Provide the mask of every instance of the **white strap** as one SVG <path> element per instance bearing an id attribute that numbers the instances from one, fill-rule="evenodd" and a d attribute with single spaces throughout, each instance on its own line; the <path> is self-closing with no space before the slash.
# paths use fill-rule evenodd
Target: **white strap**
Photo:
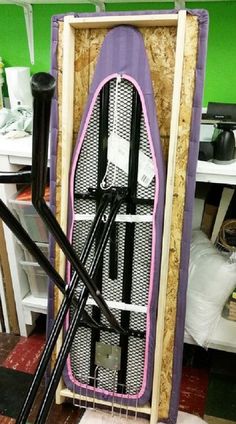
<path id="1" fill-rule="evenodd" d="M 147 313 L 147 306 L 138 305 L 134 304 L 127 304 L 123 302 L 110 301 L 106 301 L 107 304 L 109 308 L 116 309 L 124 311 L 127 311 L 139 313 Z M 91 306 L 97 305 L 93 298 L 89 297 L 87 301 L 87 305 L 93 305 Z"/>
<path id="2" fill-rule="evenodd" d="M 121 214 L 117 214 L 116 218 L 115 219 L 116 222 L 124 222 L 133 223 L 131 222 L 138 223 L 148 223 L 152 222 L 153 218 L 153 215 L 141 215 Z M 95 217 L 95 214 L 75 214 L 75 221 L 93 221 Z"/>

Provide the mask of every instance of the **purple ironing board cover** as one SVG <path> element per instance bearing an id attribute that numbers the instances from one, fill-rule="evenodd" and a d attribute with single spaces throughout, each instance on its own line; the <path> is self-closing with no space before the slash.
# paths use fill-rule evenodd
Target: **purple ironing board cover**
<path id="1" fill-rule="evenodd" d="M 172 379 L 172 388 L 169 412 L 166 422 L 170 424 L 176 424 L 179 402 L 179 398 L 182 369 L 182 362 L 184 331 L 186 300 L 186 293 L 188 278 L 188 270 L 192 220 L 192 215 L 195 187 L 200 126 L 202 109 L 202 100 L 205 70 L 206 53 L 208 30 L 208 14 L 205 10 L 191 9 L 186 13 L 198 17 L 199 25 L 199 33 L 194 100 L 192 108 L 192 116 L 189 149 L 189 157 L 187 169 L 187 175 L 185 201 L 184 210 L 184 219 L 181 246 L 181 260 L 179 274 L 179 286 L 177 304 L 177 316 L 175 333 L 174 356 Z M 56 167 L 58 124 L 58 109 L 57 98 L 55 97 L 52 104 L 51 131 L 50 172 L 51 205 L 52 211 L 55 211 L 56 191 Z M 57 15 L 52 17 L 51 65 L 51 72 L 57 80 L 58 69 L 57 64 L 58 28 L 58 23 L 63 20 L 65 15 Z M 176 13 L 176 10 L 156 10 L 154 11 L 95 13 L 82 14 L 72 13 L 70 14 L 77 17 L 96 16 L 121 16 L 146 14 L 147 15 Z M 47 327 L 49 333 L 54 320 L 54 286 L 52 283 L 49 288 L 48 307 L 48 320 Z M 54 244 L 52 238 L 50 241 L 50 260 L 54 263 Z"/>
<path id="2" fill-rule="evenodd" d="M 142 36 L 138 30 L 132 27 L 126 26 L 118 26 L 109 31 L 104 40 L 97 63 L 87 102 L 81 123 L 76 145 L 72 159 L 72 169 L 78 158 L 78 150 L 80 149 L 83 138 L 84 126 L 86 118 L 91 111 L 91 106 L 92 102 L 105 83 L 118 75 L 122 75 L 124 79 L 127 79 L 136 86 L 140 96 L 153 156 L 155 170 L 156 184 L 153 217 L 153 239 L 154 239 L 151 262 L 149 296 L 147 318 L 147 330 L 144 371 L 142 388 L 137 395 L 123 395 L 115 394 L 114 399 L 121 397 L 124 404 L 127 397 L 130 404 L 133 402 L 135 406 L 138 398 L 138 404 L 143 404 L 147 403 L 151 395 L 155 341 L 155 330 L 159 280 L 159 275 L 161 248 L 163 218 L 165 183 L 165 173 L 159 131 L 157 124 L 156 109 L 152 84 L 146 52 Z M 70 359 L 68 359 L 68 365 L 63 377 L 67 386 L 72 389 L 72 374 L 70 371 Z M 71 195 L 68 211 L 68 232 L 71 228 L 73 205 L 74 199 Z M 99 393 L 99 389 L 96 389 L 96 396 L 105 400 L 111 400 L 108 394 Z M 70 178 L 74 181 L 75 168 Z M 83 393 L 83 389 L 80 389 L 80 393 Z"/>

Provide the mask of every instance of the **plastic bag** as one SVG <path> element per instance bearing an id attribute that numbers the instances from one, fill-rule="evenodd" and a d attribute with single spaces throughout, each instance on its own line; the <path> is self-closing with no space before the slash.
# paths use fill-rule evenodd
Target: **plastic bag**
<path id="1" fill-rule="evenodd" d="M 207 347 L 210 341 L 210 338 L 219 321 L 223 307 L 228 298 L 236 286 L 236 263 L 231 263 L 226 256 L 222 254 L 214 247 L 209 239 L 200 231 L 193 231 L 190 253 L 189 276 L 187 295 L 187 303 L 185 329 L 192 338 L 201 346 Z"/>

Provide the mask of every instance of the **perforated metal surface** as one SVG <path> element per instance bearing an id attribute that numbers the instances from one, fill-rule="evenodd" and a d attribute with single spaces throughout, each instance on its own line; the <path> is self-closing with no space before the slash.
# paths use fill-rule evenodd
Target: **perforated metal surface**
<path id="1" fill-rule="evenodd" d="M 131 304 L 147 306 L 150 275 L 150 266 L 152 242 L 152 223 L 148 222 L 135 223 L 134 242 L 134 253 L 131 295 Z M 76 169 L 74 181 L 74 187 L 75 193 L 86 193 L 89 187 L 97 187 L 99 136 L 99 97 L 98 97 L 86 132 Z M 102 285 L 102 293 L 106 301 L 122 302 L 122 289 L 124 269 L 124 258 L 126 230 L 126 226 L 124 222 L 117 223 L 118 261 L 117 278 L 114 280 L 109 277 L 110 241 L 108 241 L 103 258 Z M 92 333 L 90 329 L 80 328 L 74 340 L 70 355 L 72 372 L 78 383 L 82 381 L 89 381 L 91 348 L 92 344 Z M 131 395 L 139 392 L 143 383 L 144 363 L 145 339 L 130 337 L 128 343 L 128 355 L 126 385 Z M 133 85 L 129 82 L 122 79 L 118 99 L 118 134 L 129 142 L 131 125 Z M 80 255 L 92 222 L 74 222 L 73 235 L 73 246 Z M 113 392 L 117 392 L 117 376 L 114 377 L 114 371 L 99 368 L 98 373 L 98 387 Z M 75 199 L 74 204 L 75 213 L 85 213 L 94 214 L 96 210 L 96 202 L 89 200 L 81 200 Z M 142 313 L 130 312 L 130 327 L 135 330 L 144 331 L 146 326 L 146 315 Z M 152 158 L 143 115 L 141 119 L 140 148 L 149 158 Z M 149 187 L 145 188 L 138 184 L 137 197 L 145 199 L 153 199 L 155 191 L 155 180 L 153 180 Z M 115 82 L 114 80 L 110 82 L 109 113 L 109 134 L 112 130 L 114 106 Z M 100 331 L 100 342 L 115 345 L 120 345 L 120 336 L 106 331 Z M 127 187 L 128 177 L 122 170 L 118 169 L 116 173 L 115 186 Z M 152 206 L 137 205 L 137 214 L 152 214 Z M 114 176 L 114 169 L 111 165 L 106 183 L 110 184 Z M 120 323 L 121 317 L 121 311 L 113 309 L 114 314 Z M 94 252 L 93 248 L 86 267 L 89 268 Z M 119 212 L 126 214 L 126 205 L 122 205 Z M 101 315 L 101 323 L 109 325 L 105 318 Z M 87 306 L 87 310 L 91 312 L 92 308 Z"/>

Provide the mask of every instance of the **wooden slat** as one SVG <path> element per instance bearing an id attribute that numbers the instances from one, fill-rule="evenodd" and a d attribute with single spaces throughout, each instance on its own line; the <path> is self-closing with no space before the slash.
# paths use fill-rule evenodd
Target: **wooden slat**
<path id="1" fill-rule="evenodd" d="M 68 18 L 67 23 L 70 23 L 70 25 L 77 29 L 88 28 L 110 28 L 116 25 L 129 25 L 141 27 L 171 26 L 176 26 L 178 19 L 178 14 L 155 14 L 153 15 L 145 15 L 115 16 L 91 17 L 79 18 L 75 18 L 72 16 Z"/>
<path id="2" fill-rule="evenodd" d="M 156 424 L 159 417 L 158 412 L 160 397 L 160 386 L 161 376 L 162 356 L 165 321 L 165 312 L 168 277 L 169 254 L 172 216 L 172 210 L 174 187 L 174 183 L 176 159 L 176 153 L 178 137 L 178 130 L 181 92 L 182 80 L 185 38 L 186 18 L 186 11 L 179 11 L 176 46 L 175 67 L 173 92 L 169 147 L 167 172 L 166 189 L 164 220 L 162 247 L 161 268 L 160 275 L 160 284 L 158 304 L 158 313 L 156 333 L 156 343 L 155 354 L 152 398 L 151 417 L 150 424 Z"/>
<path id="3" fill-rule="evenodd" d="M 226 187 L 224 187 L 223 190 L 221 198 L 216 217 L 211 237 L 211 241 L 214 245 L 219 234 L 219 232 L 224 220 L 231 201 L 234 193 L 234 189 Z"/>
<path id="4" fill-rule="evenodd" d="M 64 20 L 63 45 L 63 66 L 62 89 L 62 121 L 61 164 L 61 204 L 60 223 L 61 227 L 66 234 L 67 230 L 67 209 L 69 188 L 68 190 L 69 182 L 69 175 L 71 159 L 73 139 L 73 116 L 74 94 L 74 68 L 75 42 L 74 29 L 71 25 L 67 23 L 67 16 Z M 59 267 L 58 271 L 62 278 L 65 278 L 65 269 L 66 261 L 63 253 L 60 249 L 59 256 Z M 61 379 L 56 394 L 56 403 L 59 404 L 65 400 L 60 396 L 60 391 L 64 385 Z M 58 354 L 62 343 L 63 337 L 62 332 L 58 339 L 56 349 Z M 59 292 L 59 303 L 62 299 L 62 294 Z"/>

